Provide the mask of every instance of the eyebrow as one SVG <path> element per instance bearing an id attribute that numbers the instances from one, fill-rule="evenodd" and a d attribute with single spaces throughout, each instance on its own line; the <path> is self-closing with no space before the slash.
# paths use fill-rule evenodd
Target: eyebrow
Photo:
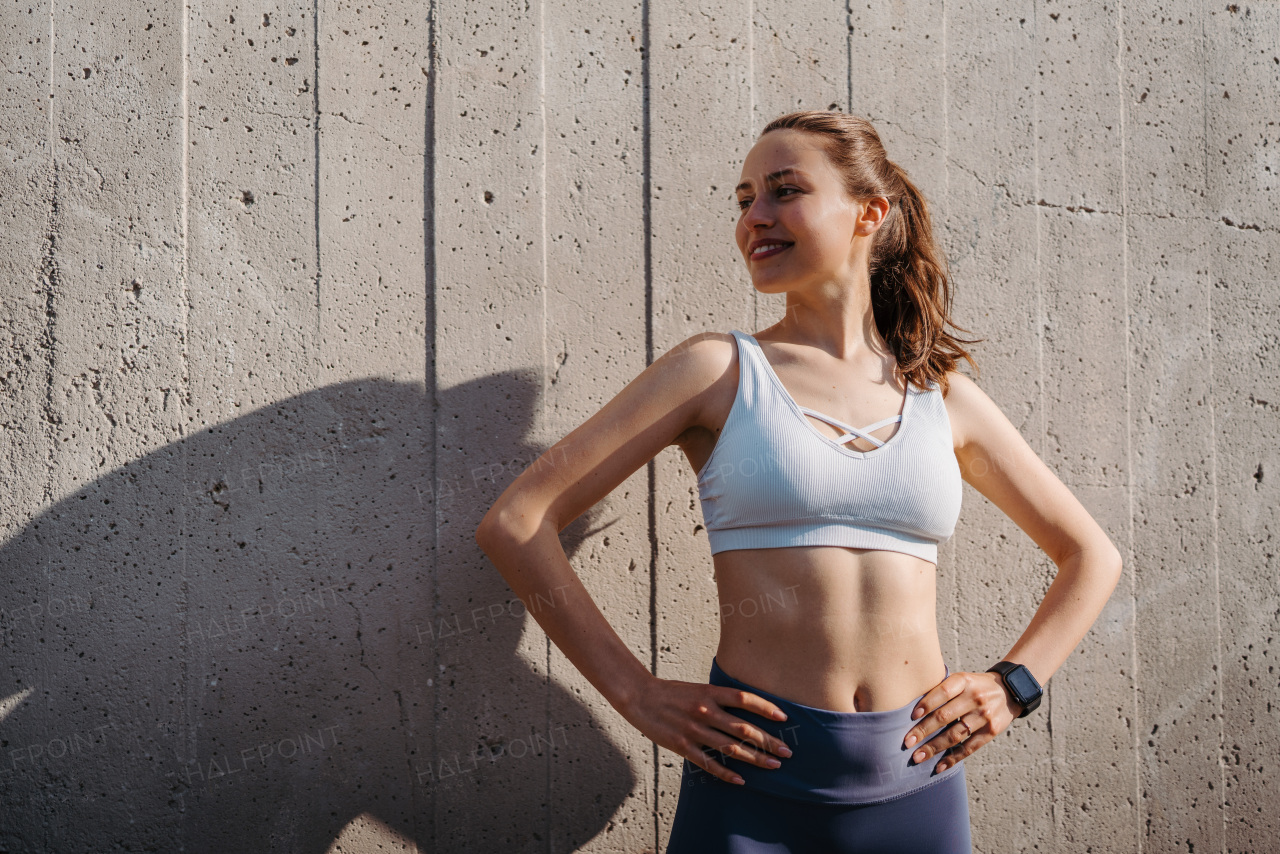
<path id="1" fill-rule="evenodd" d="M 804 175 L 804 173 L 794 167 L 787 167 L 770 174 L 765 177 L 766 184 L 771 184 L 788 175 Z M 751 182 L 748 180 L 738 185 L 735 189 L 735 193 L 740 192 L 751 187 Z"/>

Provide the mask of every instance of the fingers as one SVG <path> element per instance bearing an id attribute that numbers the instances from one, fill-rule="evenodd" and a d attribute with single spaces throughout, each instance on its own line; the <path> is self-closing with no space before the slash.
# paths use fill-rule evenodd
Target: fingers
<path id="1" fill-rule="evenodd" d="M 710 757 L 701 747 L 690 742 L 680 745 L 680 754 L 693 764 L 714 776 L 728 783 L 739 785 L 744 785 L 744 781 L 741 777 Z"/>
<path id="2" fill-rule="evenodd" d="M 699 707 L 707 724 L 725 733 L 735 736 L 738 740 L 785 758 L 792 755 L 792 751 L 783 740 L 762 729 L 726 712 L 722 708 L 740 708 L 766 718 L 781 721 L 786 720 L 786 715 L 777 705 L 753 693 L 735 689 L 718 689 L 715 695 L 716 705 L 704 704 Z M 762 767 L 775 767 L 766 764 L 765 757 L 759 757 L 759 761 L 752 760 Z M 748 752 L 755 758 L 759 755 L 749 748 Z"/>
<path id="3" fill-rule="evenodd" d="M 914 753 L 912 760 L 917 764 L 924 762 L 931 756 L 942 753 L 949 748 L 966 741 L 974 734 L 985 728 L 988 722 L 980 710 L 975 710 L 959 718 Z"/>
<path id="4" fill-rule="evenodd" d="M 938 764 L 935 769 L 935 773 L 940 773 L 973 753 L 978 749 L 995 738 L 996 734 L 989 729 L 984 728 L 966 739 L 959 746 L 949 750 L 946 755 Z"/>
<path id="5" fill-rule="evenodd" d="M 716 702 L 698 701 L 693 708 L 695 727 L 690 734 L 702 744 L 719 750 L 727 755 L 739 758 L 765 768 L 779 767 L 777 761 L 759 751 L 768 751 L 785 758 L 793 753 L 783 740 L 725 711 L 718 703 L 743 702 L 741 698 L 735 696 L 727 699 L 717 695 Z M 767 702 L 754 695 L 745 695 L 761 702 Z M 726 749 L 723 745 L 734 744 L 734 750 Z M 746 694 L 746 692 L 729 691 L 733 694 Z"/>
<path id="6" fill-rule="evenodd" d="M 944 705 L 963 692 L 965 685 L 965 673 L 953 673 L 923 696 L 913 711 L 912 717 L 916 718 Z M 917 731 L 927 722 L 927 718 L 921 720 L 914 731 L 918 738 L 938 727 L 934 725 L 930 730 Z"/>
<path id="7" fill-rule="evenodd" d="M 756 766 L 770 769 L 780 767 L 781 760 L 761 751 L 750 744 L 739 740 L 717 729 L 707 727 L 698 732 L 694 739 L 721 754 L 720 758 L 727 757 L 747 762 Z"/>
<path id="8" fill-rule="evenodd" d="M 722 764 L 724 758 L 732 758 L 753 764 L 763 768 L 780 768 L 780 760 L 763 753 L 723 732 L 706 726 L 699 726 L 679 745 L 681 754 L 694 764 L 722 780 L 739 785 L 745 784 L 740 776 Z"/>
<path id="9" fill-rule="evenodd" d="M 729 688 L 718 688 L 716 695 L 720 706 L 741 708 L 766 718 L 779 721 L 786 721 L 786 715 L 780 708 L 771 702 L 755 694 L 745 691 Z"/>
<path id="10" fill-rule="evenodd" d="M 951 676 L 930 693 L 941 697 L 954 692 L 953 697 L 922 718 L 904 737 L 904 747 L 913 748 L 923 738 L 942 727 L 946 728 L 918 747 L 912 757 L 913 764 L 923 762 L 945 750 L 949 757 L 938 765 L 938 771 L 954 765 L 961 758 L 1000 734 L 1011 723 L 1007 694 L 999 677 L 989 673 L 958 673 Z M 928 711 L 927 697 L 918 705 Z"/>
<path id="11" fill-rule="evenodd" d="M 941 728 L 947 726 L 979 705 L 963 691 L 963 680 L 958 678 L 964 674 L 954 674 L 926 695 L 917 707 L 933 711 L 922 718 L 904 735 L 903 747 L 911 748 Z M 920 750 L 927 751 L 929 745 L 923 745 Z M 930 743 L 937 740 L 938 735 Z M 924 758 L 928 756 L 926 751 Z"/>
<path id="12" fill-rule="evenodd" d="M 766 718 L 784 721 L 786 716 L 776 705 L 756 695 L 745 691 L 717 688 L 710 700 L 700 699 L 693 704 L 691 726 L 686 730 L 681 753 L 694 764 L 722 780 L 741 785 L 743 779 L 721 763 L 727 757 L 768 769 L 780 767 L 781 761 L 768 753 L 786 758 L 793 754 L 785 742 L 770 733 L 727 712 L 722 707 L 742 708 Z"/>
<path id="13" fill-rule="evenodd" d="M 781 739 L 726 712 L 711 715 L 710 723 L 715 729 L 734 737 L 738 743 L 746 746 L 752 754 L 756 754 L 755 748 L 767 751 L 781 757 L 790 757 L 792 752 L 788 745 Z M 776 767 L 763 765 L 763 755 L 760 762 L 754 762 L 764 767 Z"/>

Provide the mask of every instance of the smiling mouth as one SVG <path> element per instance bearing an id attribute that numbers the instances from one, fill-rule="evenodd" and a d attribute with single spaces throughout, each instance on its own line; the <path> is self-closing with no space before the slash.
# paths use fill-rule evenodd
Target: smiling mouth
<path id="1" fill-rule="evenodd" d="M 759 248 L 750 255 L 750 260 L 759 260 L 776 255 L 794 245 L 790 243 L 772 243 Z"/>

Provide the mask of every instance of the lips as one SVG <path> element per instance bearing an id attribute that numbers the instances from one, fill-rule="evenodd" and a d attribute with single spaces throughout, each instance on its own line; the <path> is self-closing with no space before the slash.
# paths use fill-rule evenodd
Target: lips
<path id="1" fill-rule="evenodd" d="M 759 251 L 755 251 L 750 254 L 750 260 L 757 261 L 777 255 L 794 245 L 792 243 L 780 241 L 772 241 L 762 245 L 769 248 L 764 248 Z"/>

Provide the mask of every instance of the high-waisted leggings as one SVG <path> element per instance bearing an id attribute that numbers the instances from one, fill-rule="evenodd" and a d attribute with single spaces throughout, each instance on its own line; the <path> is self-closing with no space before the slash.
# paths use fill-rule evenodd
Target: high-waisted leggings
<path id="1" fill-rule="evenodd" d="M 847 713 L 805 706 L 758 689 L 725 674 L 713 659 L 709 682 L 755 693 L 782 708 L 788 720 L 777 722 L 734 707 L 730 713 L 778 737 L 794 751 L 792 757 L 780 758 L 781 768 L 767 769 L 713 752 L 714 759 L 743 778 L 745 785 L 726 783 L 685 759 L 678 803 L 666 854 L 971 854 L 967 785 L 963 760 L 939 774 L 933 773 L 938 754 L 919 764 L 911 763 L 912 750 L 901 747 L 906 733 L 916 723 L 910 716 L 920 697 L 895 710 Z"/>

